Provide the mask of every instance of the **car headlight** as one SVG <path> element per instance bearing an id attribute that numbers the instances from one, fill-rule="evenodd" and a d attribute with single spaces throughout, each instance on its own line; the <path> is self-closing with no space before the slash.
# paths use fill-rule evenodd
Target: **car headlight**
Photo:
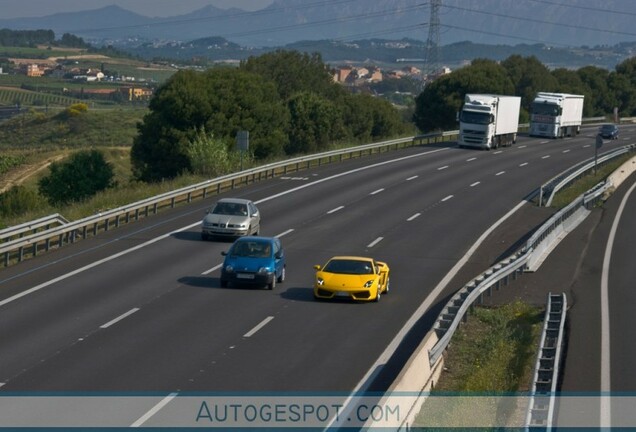
<path id="1" fill-rule="evenodd" d="M 324 285 L 324 280 L 322 278 L 318 277 L 316 280 L 317 285 L 320 286 Z"/>
<path id="2" fill-rule="evenodd" d="M 266 274 L 270 272 L 270 269 L 266 267 L 261 267 L 260 269 L 259 267 L 258 273 L 261 274 Z"/>
<path id="3" fill-rule="evenodd" d="M 230 265 L 229 265 L 225 267 L 225 271 L 229 273 L 232 273 L 234 270 L 232 266 Z"/>
<path id="4" fill-rule="evenodd" d="M 373 285 L 374 281 L 375 280 L 370 280 L 368 281 L 364 284 L 364 288 L 369 288 Z"/>

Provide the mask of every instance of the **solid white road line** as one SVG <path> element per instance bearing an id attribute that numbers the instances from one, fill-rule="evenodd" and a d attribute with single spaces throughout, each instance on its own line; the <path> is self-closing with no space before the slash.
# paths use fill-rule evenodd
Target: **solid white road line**
<path id="1" fill-rule="evenodd" d="M 477 159 L 476 157 L 472 157 L 474 158 L 470 158 L 465 161 L 468 162 L 473 161 Z"/>
<path id="2" fill-rule="evenodd" d="M 592 146 L 588 144 L 589 145 L 584 145 L 583 148 L 587 148 Z"/>
<path id="3" fill-rule="evenodd" d="M 503 171 L 496 173 L 495 176 L 499 176 L 505 174 L 505 171 Z"/>
<path id="4" fill-rule="evenodd" d="M 611 403 L 609 395 L 611 390 L 610 359 L 610 322 L 609 299 L 609 275 L 612 251 L 619 223 L 626 204 L 631 194 L 636 187 L 636 182 L 630 188 L 621 202 L 611 228 L 603 259 L 601 285 L 601 381 L 600 390 L 602 393 L 600 415 L 601 413 L 600 426 L 603 428 L 610 428 L 611 424 Z"/>
<path id="5" fill-rule="evenodd" d="M 134 308 L 112 320 L 100 326 L 100 328 L 105 329 L 124 319 L 129 316 L 140 310 L 139 308 Z"/>
<path id="6" fill-rule="evenodd" d="M 436 286 L 411 316 L 378 358 L 375 362 L 369 369 L 350 394 L 355 395 L 365 391 L 386 364 L 411 329 L 415 324 L 433 304 L 453 278 L 472 256 L 478 248 L 484 241 L 495 229 L 527 203 L 524 199 L 483 233 L 459 261 L 453 267 Z M 342 406 L 348 406 L 353 396 L 349 396 Z M 337 420 L 334 420 L 330 426 Z"/>
<path id="7" fill-rule="evenodd" d="M 522 145 L 520 146 L 516 147 L 520 149 L 522 148 L 526 148 L 528 146 L 524 145 Z"/>
<path id="8" fill-rule="evenodd" d="M 562 153 L 566 153 L 570 152 L 570 149 L 566 149 L 565 151 L 564 149 Z"/>
<path id="9" fill-rule="evenodd" d="M 436 169 L 439 171 L 444 170 L 448 168 L 449 168 L 448 164 L 447 166 L 443 166 Z"/>
<path id="10" fill-rule="evenodd" d="M 331 214 L 336 212 L 344 208 L 346 206 L 340 206 L 338 207 L 337 207 L 333 209 L 328 211 L 327 214 Z"/>
<path id="11" fill-rule="evenodd" d="M 447 196 L 440 201 L 443 202 L 444 202 L 453 198 L 454 196 L 455 195 L 451 195 Z"/>
<path id="12" fill-rule="evenodd" d="M 546 155 L 541 158 L 544 159 L 550 158 L 550 155 Z"/>
<path id="13" fill-rule="evenodd" d="M 471 187 L 474 187 L 480 184 L 482 182 L 478 181 L 473 183 L 469 186 Z"/>
<path id="14" fill-rule="evenodd" d="M 528 163 L 526 162 L 523 163 L 518 166 L 521 167 L 528 165 Z"/>
<path id="15" fill-rule="evenodd" d="M 380 188 L 382 189 L 379 189 L 370 193 L 370 195 L 374 195 L 384 191 L 384 188 Z"/>
<path id="16" fill-rule="evenodd" d="M 176 397 L 179 393 L 171 393 L 163 399 L 157 404 L 131 425 L 131 427 L 139 427 L 142 425 Z"/>
<path id="17" fill-rule="evenodd" d="M 417 213 L 413 215 L 407 219 L 407 221 L 411 221 L 417 218 L 421 215 L 421 213 Z"/>
<path id="18" fill-rule="evenodd" d="M 504 152 L 501 150 L 493 152 L 493 154 L 500 154 Z"/>
<path id="19" fill-rule="evenodd" d="M 415 176 L 412 176 L 406 179 L 406 181 L 410 181 L 415 179 L 418 178 L 418 175 L 413 175 Z"/>
<path id="20" fill-rule="evenodd" d="M 1 307 L 18 299 L 38 291 L 44 288 L 100 265 L 143 248 L 164 239 L 168 238 L 177 233 L 185 231 L 192 228 L 200 226 L 201 222 L 199 221 L 162 235 L 130 248 L 104 258 L 38 285 L 1 301 L 0 306 Z M 441 148 L 390 160 L 362 167 L 304 184 L 276 194 L 255 201 L 256 205 L 262 203 L 330 180 L 380 166 L 389 164 L 448 150 L 448 148 Z"/>
<path id="21" fill-rule="evenodd" d="M 242 336 L 245 338 L 248 338 L 252 336 L 261 329 L 272 320 L 274 319 L 274 316 L 269 316 L 266 318 L 248 332 Z"/>

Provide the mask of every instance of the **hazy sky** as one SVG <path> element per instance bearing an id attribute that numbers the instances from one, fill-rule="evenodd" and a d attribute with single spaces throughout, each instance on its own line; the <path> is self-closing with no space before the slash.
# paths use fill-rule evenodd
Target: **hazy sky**
<path id="1" fill-rule="evenodd" d="M 171 16 L 188 13 L 194 10 L 210 5 L 225 9 L 232 7 L 240 8 L 246 10 L 257 10 L 271 4 L 274 0 L 0 0 L 0 18 L 32 17 L 45 16 L 60 12 L 70 12 L 95 9 L 110 5 L 116 5 L 136 13 L 150 17 L 158 17 Z"/>

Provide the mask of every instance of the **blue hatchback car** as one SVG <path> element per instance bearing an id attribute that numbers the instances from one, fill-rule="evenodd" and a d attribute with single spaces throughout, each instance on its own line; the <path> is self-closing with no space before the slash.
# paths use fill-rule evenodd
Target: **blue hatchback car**
<path id="1" fill-rule="evenodd" d="M 221 272 L 220 283 L 222 287 L 226 287 L 230 284 L 245 284 L 266 286 L 269 290 L 274 289 L 277 283 L 281 283 L 285 280 L 286 265 L 283 247 L 280 239 L 275 237 L 247 236 L 236 240 L 228 251 L 220 253 L 225 257 Z"/>

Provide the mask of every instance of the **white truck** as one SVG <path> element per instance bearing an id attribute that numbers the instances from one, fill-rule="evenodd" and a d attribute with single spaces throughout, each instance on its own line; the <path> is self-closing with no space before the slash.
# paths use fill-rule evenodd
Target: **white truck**
<path id="1" fill-rule="evenodd" d="M 532 104 L 529 136 L 557 138 L 562 138 L 565 136 L 574 136 L 580 133 L 580 129 L 582 121 L 584 99 L 584 95 L 578 95 L 562 93 L 558 93 L 538 92 Z"/>
<path id="2" fill-rule="evenodd" d="M 507 96 L 487 94 L 466 94 L 464 104 L 458 115 L 460 126 L 458 142 L 459 147 L 472 147 L 488 149 L 493 149 L 503 146 L 509 146 L 516 142 L 518 127 L 521 98 L 516 96 Z"/>

